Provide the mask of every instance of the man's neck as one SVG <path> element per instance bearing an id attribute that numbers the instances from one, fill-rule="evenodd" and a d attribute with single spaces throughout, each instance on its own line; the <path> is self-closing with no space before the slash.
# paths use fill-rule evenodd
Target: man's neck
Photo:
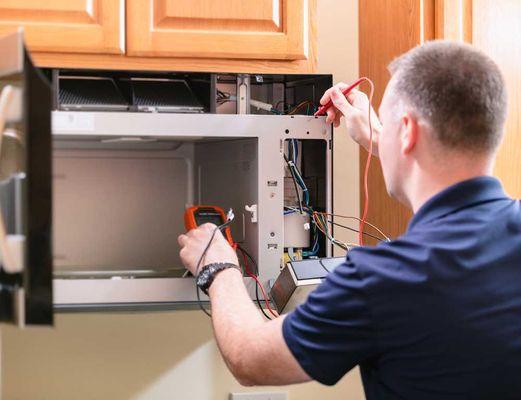
<path id="1" fill-rule="evenodd" d="M 436 168 L 434 173 L 428 173 L 421 172 L 412 178 L 411 190 L 408 197 L 414 213 L 427 201 L 436 194 L 453 185 L 466 180 L 481 176 L 488 176 L 492 175 L 493 164 L 493 160 L 487 161 L 465 163 L 457 162 L 444 168 Z"/>

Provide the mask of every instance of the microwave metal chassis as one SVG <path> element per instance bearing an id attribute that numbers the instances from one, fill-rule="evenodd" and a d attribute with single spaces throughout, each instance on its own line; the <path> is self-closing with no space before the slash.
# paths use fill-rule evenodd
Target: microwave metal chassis
<path id="1" fill-rule="evenodd" d="M 326 210 L 332 213 L 332 126 L 325 123 L 325 118 L 299 115 L 208 114 L 175 114 L 171 113 L 52 111 L 53 126 L 52 131 L 53 139 L 78 139 L 92 137 L 113 137 L 166 138 L 178 140 L 193 140 L 216 137 L 221 138 L 257 138 L 258 184 L 258 249 L 257 258 L 260 279 L 265 285 L 273 281 L 280 273 L 284 248 L 283 213 L 284 191 L 284 160 L 282 154 L 285 139 L 317 139 L 326 141 Z M 106 310 L 121 309 L 132 310 L 141 309 L 190 308 L 196 305 L 196 293 L 193 278 L 155 277 L 135 277 L 115 274 L 105 278 L 59 277 L 53 279 L 53 303 L 56 311 Z M 245 284 L 253 300 L 255 287 L 252 278 L 244 278 Z M 326 248 L 326 257 L 333 255 L 329 242 Z M 202 300 L 209 300 L 203 295 Z"/>

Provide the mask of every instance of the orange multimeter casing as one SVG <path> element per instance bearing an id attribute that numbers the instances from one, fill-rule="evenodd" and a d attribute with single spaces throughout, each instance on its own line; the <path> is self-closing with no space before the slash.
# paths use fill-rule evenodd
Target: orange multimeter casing
<path id="1" fill-rule="evenodd" d="M 217 206 L 197 205 L 186 209 L 184 215 L 185 227 L 187 231 L 191 230 L 205 223 L 212 223 L 218 226 L 224 224 L 227 219 L 226 215 L 223 209 Z M 223 233 L 229 243 L 233 246 L 234 242 L 231 235 L 232 234 L 229 226 L 224 229 Z"/>

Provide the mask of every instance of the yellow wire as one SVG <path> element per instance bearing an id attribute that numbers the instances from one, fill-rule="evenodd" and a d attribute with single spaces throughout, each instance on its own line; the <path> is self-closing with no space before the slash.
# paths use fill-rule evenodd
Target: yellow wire
<path id="1" fill-rule="evenodd" d="M 305 105 L 310 104 L 312 105 L 313 104 L 312 102 L 308 100 L 309 101 L 304 101 L 300 103 L 289 112 L 288 115 L 292 115 L 296 113 L 298 111 Z"/>
<path id="2" fill-rule="evenodd" d="M 358 245 L 354 243 L 348 242 L 343 242 L 336 239 L 328 233 L 329 230 L 327 226 L 327 221 L 323 221 L 324 216 L 317 212 L 314 212 L 312 216 L 313 220 L 318 228 L 332 243 L 345 250 L 349 250 L 349 247 L 357 247 Z"/>

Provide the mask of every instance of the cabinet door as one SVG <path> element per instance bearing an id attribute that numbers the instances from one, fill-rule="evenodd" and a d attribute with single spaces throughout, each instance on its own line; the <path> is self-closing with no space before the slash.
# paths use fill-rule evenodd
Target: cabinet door
<path id="1" fill-rule="evenodd" d="M 492 57 L 500 67 L 505 79 L 508 95 L 508 108 L 504 139 L 498 153 L 494 174 L 501 180 L 507 193 L 514 198 L 521 199 L 521 49 L 519 41 L 521 37 L 521 2 L 515 0 L 500 2 L 489 0 L 472 0 L 471 31 L 472 44 Z"/>
<path id="2" fill-rule="evenodd" d="M 11 32 L 22 26 L 25 31 L 25 39 L 29 49 L 33 51 L 78 53 L 106 53 L 119 54 L 124 52 L 124 0 L 0 0 L 0 35 Z"/>
<path id="3" fill-rule="evenodd" d="M 360 76 L 368 76 L 373 80 L 375 87 L 373 102 L 373 107 L 377 110 L 390 76 L 386 66 L 396 57 L 414 47 L 434 37 L 434 14 L 433 1 L 419 0 L 359 0 L 359 58 Z M 410 210 L 388 195 L 385 184 L 379 160 L 374 157 L 369 173 L 368 183 L 371 201 L 369 208 L 368 220 L 380 228 L 390 237 L 396 237 L 404 232 L 412 215 Z M 360 155 L 360 201 L 362 214 L 365 200 L 363 186 L 363 173 L 366 163 L 367 152 L 361 148 Z M 367 243 L 375 242 L 370 239 L 365 239 Z"/>
<path id="4" fill-rule="evenodd" d="M 308 58 L 309 4 L 308 0 L 127 0 L 128 30 L 128 54 L 135 56 L 152 56 L 251 59 L 296 60 Z"/>
<path id="5" fill-rule="evenodd" d="M 504 75 L 509 95 L 508 116 L 505 129 L 506 134 L 498 153 L 494 174 L 501 180 L 507 193 L 514 198 L 521 198 L 521 99 L 519 95 L 521 84 L 521 48 L 518 41 L 521 36 L 521 2 L 513 0 L 499 2 L 492 0 L 359 0 L 360 50 L 360 74 L 371 77 L 376 85 L 374 106 L 378 106 L 389 77 L 386 66 L 392 59 L 418 44 L 433 38 L 466 41 L 488 54 L 498 64 Z M 404 232 L 411 217 L 410 211 L 387 195 L 382 174 L 378 162 L 373 162 L 369 177 L 369 190 L 371 194 L 371 202 L 368 220 L 375 224 L 392 237 L 396 237 Z M 364 170 L 366 153 L 361 151 L 360 170 Z"/>

